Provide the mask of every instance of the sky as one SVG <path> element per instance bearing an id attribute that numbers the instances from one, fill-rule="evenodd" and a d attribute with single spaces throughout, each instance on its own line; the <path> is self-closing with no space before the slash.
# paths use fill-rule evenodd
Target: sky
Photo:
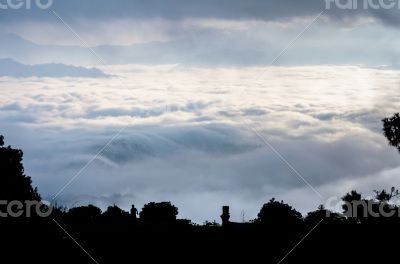
<path id="1" fill-rule="evenodd" d="M 398 8 L 363 8 L 347 9 L 332 0 L 330 9 L 324 1 L 315 0 L 243 1 L 236 0 L 192 1 L 169 0 L 135 1 L 55 1 L 43 10 L 33 0 L 31 7 L 0 9 L 0 134 L 4 134 L 8 144 L 23 149 L 25 170 L 32 178 L 44 199 L 50 200 L 57 193 L 57 202 L 70 207 L 92 203 L 103 208 L 115 204 L 128 210 L 133 203 L 138 208 L 151 201 L 170 201 L 179 207 L 179 216 L 201 223 L 207 220 L 219 220 L 221 205 L 230 205 L 233 221 L 254 219 L 262 205 L 273 197 L 291 204 L 303 213 L 313 210 L 320 204 L 334 207 L 342 195 L 355 188 L 370 196 L 373 190 L 399 185 L 400 157 L 394 148 L 389 147 L 381 131 L 381 119 L 399 111 L 398 64 L 399 49 Z M 9 64 L 18 66 L 18 70 L 10 71 Z"/>

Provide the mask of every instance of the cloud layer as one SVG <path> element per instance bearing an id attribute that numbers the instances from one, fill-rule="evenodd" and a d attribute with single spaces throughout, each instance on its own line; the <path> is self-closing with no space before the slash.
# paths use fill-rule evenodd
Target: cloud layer
<path id="1" fill-rule="evenodd" d="M 68 205 L 92 203 L 102 206 L 115 203 L 127 208 L 134 202 L 138 207 L 149 201 L 171 200 L 180 207 L 180 217 L 187 217 L 199 222 L 218 218 L 220 206 L 227 203 L 233 206 L 233 219 L 239 220 L 242 209 L 246 209 L 247 219 L 254 218 L 262 203 L 274 197 L 290 202 L 305 212 L 324 202 L 295 175 L 252 130 L 257 129 L 326 199 L 333 195 L 341 195 L 353 188 L 367 191 L 398 183 L 392 176 L 399 169 L 400 161 L 395 150 L 388 147 L 380 131 L 380 119 L 398 110 L 398 72 L 346 66 L 302 67 L 279 67 L 203 68 L 185 68 L 175 65 L 150 66 L 128 65 L 103 68 L 114 77 L 106 79 L 1 78 L 0 115 L 2 131 L 9 143 L 24 150 L 26 170 L 32 177 L 46 199 L 52 196 L 99 151 L 118 130 L 124 128 L 121 134 L 59 197 L 59 201 Z"/>

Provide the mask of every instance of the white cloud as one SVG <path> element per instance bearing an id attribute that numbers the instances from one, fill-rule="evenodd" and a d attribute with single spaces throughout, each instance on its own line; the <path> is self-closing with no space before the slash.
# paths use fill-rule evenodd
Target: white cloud
<path id="1" fill-rule="evenodd" d="M 121 127 L 127 127 L 122 134 L 59 198 L 69 204 L 91 202 L 103 205 L 116 203 L 127 208 L 133 203 L 140 207 L 143 203 L 155 200 L 170 200 L 179 205 L 181 216 L 199 221 L 217 219 L 221 204 L 233 205 L 234 220 L 239 220 L 241 209 L 246 210 L 247 219 L 254 218 L 262 204 L 274 196 L 292 203 L 304 212 L 323 202 L 269 149 L 248 128 L 248 123 L 260 130 L 270 141 L 324 196 L 341 195 L 353 188 L 372 189 L 381 184 L 391 185 L 392 178 L 384 176 L 387 171 L 396 170 L 400 162 L 395 150 L 388 147 L 380 131 L 380 119 L 398 110 L 398 72 L 345 66 L 242 68 L 185 68 L 177 65 L 149 66 L 130 65 L 102 68 L 108 73 L 120 76 L 107 79 L 0 78 L 0 122 L 8 143 L 25 151 L 26 170 L 45 197 L 55 194 Z M 378 175 L 375 182 L 372 175 Z"/>

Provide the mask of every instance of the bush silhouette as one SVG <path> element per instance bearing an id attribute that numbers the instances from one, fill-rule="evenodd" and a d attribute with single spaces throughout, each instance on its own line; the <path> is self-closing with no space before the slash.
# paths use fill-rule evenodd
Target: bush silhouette
<path id="1" fill-rule="evenodd" d="M 113 205 L 115 206 L 109 206 L 106 211 L 102 214 L 102 218 L 105 222 L 112 223 L 125 222 L 129 221 L 130 217 L 130 214 L 127 212 L 118 207 L 119 206 Z"/>
<path id="2" fill-rule="evenodd" d="M 67 214 L 69 219 L 75 222 L 86 223 L 92 223 L 97 222 L 100 220 L 101 214 L 102 213 L 101 209 L 97 207 L 92 205 L 87 205 L 89 206 L 83 206 L 72 208 L 69 210 Z"/>
<path id="3" fill-rule="evenodd" d="M 366 204 L 369 202 L 363 199 L 361 194 L 354 190 L 351 191 L 341 198 L 344 203 L 342 206 L 344 216 L 347 216 L 349 222 L 354 223 L 360 223 L 366 215 L 366 210 L 367 208 L 362 204 Z"/>
<path id="4" fill-rule="evenodd" d="M 344 220 L 342 219 L 345 219 L 338 214 L 326 209 L 323 205 L 320 205 L 316 211 L 310 212 L 307 215 L 304 219 L 307 224 L 315 225 L 319 223 L 320 221 L 324 220 L 324 223 L 328 222 L 329 223 L 333 223 Z"/>
<path id="5" fill-rule="evenodd" d="M 273 198 L 267 203 L 263 205 L 258 215 L 258 221 L 264 224 L 297 224 L 301 223 L 302 219 L 301 213 L 282 201 L 280 203 Z"/>
<path id="6" fill-rule="evenodd" d="M 149 223 L 171 223 L 176 222 L 176 220 L 178 213 L 178 208 L 173 205 L 169 202 L 164 202 L 158 203 L 152 202 L 145 205 L 140 213 L 140 219 L 142 222 Z"/>
<path id="7" fill-rule="evenodd" d="M 392 187 L 390 191 L 391 192 L 388 192 L 385 190 L 384 189 L 380 191 L 375 190 L 374 193 L 376 194 L 375 199 L 379 201 L 380 202 L 388 202 L 394 198 L 400 196 L 399 190 L 394 187 Z"/>

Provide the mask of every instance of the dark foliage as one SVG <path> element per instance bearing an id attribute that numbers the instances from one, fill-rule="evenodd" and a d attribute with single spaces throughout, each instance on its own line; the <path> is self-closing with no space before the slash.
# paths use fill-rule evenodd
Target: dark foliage
<path id="1" fill-rule="evenodd" d="M 265 224 L 284 224 L 282 223 L 291 224 L 299 224 L 302 220 L 302 214 L 297 211 L 289 205 L 284 203 L 283 201 L 279 202 L 272 198 L 269 202 L 263 205 L 258 215 L 258 222 Z"/>
<path id="2" fill-rule="evenodd" d="M 376 195 L 375 197 L 378 201 L 383 202 L 388 202 L 394 198 L 399 197 L 399 190 L 398 190 L 394 187 L 392 187 L 389 193 L 385 190 L 381 190 L 381 191 L 374 190 L 374 191 Z"/>
<path id="3" fill-rule="evenodd" d="M 178 214 L 178 208 L 173 205 L 169 202 L 164 202 L 158 203 L 152 202 L 145 205 L 140 213 L 140 219 L 142 222 L 149 223 L 171 223 L 175 222 Z"/>
<path id="4" fill-rule="evenodd" d="M 14 149 L 10 146 L 4 148 L 4 138 L 2 135 L 0 138 L 0 169 L 1 173 L 0 180 L 0 200 L 4 200 L 9 201 L 13 200 L 24 201 L 40 201 L 40 196 L 38 193 L 37 188 L 32 187 L 32 179 L 24 174 L 24 168 L 22 164 L 23 156 L 23 152 L 18 149 Z"/>
<path id="5" fill-rule="evenodd" d="M 396 147 L 400 152 L 400 114 L 396 113 L 391 117 L 385 118 L 382 120 L 383 124 L 383 131 L 385 136 L 388 140 L 390 145 Z"/>
<path id="6" fill-rule="evenodd" d="M 316 211 L 310 212 L 307 215 L 304 220 L 307 224 L 311 225 L 315 225 L 322 221 L 326 221 L 323 223 L 339 223 L 340 221 L 344 221 L 344 217 L 339 214 L 326 209 L 325 209 L 323 205 L 320 205 Z"/>
<path id="7" fill-rule="evenodd" d="M 122 223 L 129 222 L 131 218 L 129 213 L 125 211 L 118 207 L 119 206 L 113 205 L 115 206 L 109 206 L 106 211 L 102 214 L 102 220 L 107 223 Z"/>
<path id="8" fill-rule="evenodd" d="M 87 205 L 89 206 L 83 206 L 72 208 L 68 211 L 68 215 L 67 213 L 69 219 L 75 222 L 86 223 L 95 223 L 99 221 L 102 213 L 101 209 L 97 207 L 92 205 Z"/>

